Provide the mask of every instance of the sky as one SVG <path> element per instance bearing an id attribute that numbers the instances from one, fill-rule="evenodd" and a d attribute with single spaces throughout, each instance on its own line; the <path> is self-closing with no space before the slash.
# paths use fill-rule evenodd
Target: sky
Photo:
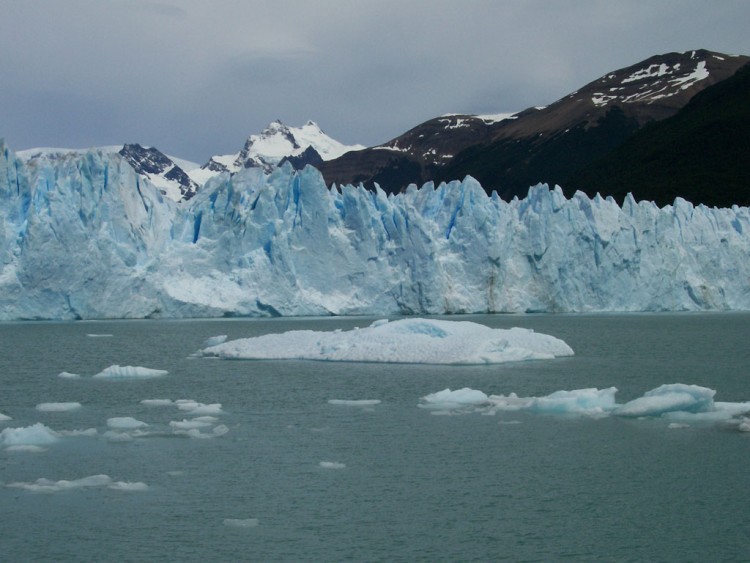
<path id="1" fill-rule="evenodd" d="M 297 127 L 312 119 L 328 134 L 343 143 L 376 146 L 431 118 L 448 113 L 503 113 L 549 104 L 610 71 L 634 64 L 655 54 L 704 48 L 729 54 L 750 54 L 750 0 L 453 0 L 317 0 L 313 1 L 193 0 L 0 0 L 0 135 L 13 150 L 41 147 L 83 148 L 130 143 L 153 146 L 170 155 L 202 163 L 212 155 L 238 152 L 248 135 L 258 133 L 275 118 Z"/>

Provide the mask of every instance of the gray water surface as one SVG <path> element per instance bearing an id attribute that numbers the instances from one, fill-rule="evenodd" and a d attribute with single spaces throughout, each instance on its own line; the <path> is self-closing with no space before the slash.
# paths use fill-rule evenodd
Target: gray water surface
<path id="1" fill-rule="evenodd" d="M 206 338 L 224 333 L 233 338 L 304 328 L 323 330 L 369 325 L 370 318 L 178 321 L 140 321 L 0 324 L 0 412 L 13 417 L 0 428 L 25 427 L 40 422 L 55 430 L 96 428 L 96 436 L 67 436 L 38 453 L 0 450 L 0 541 L 3 561 L 554 561 L 741 561 L 750 559 L 750 473 L 747 468 L 750 435 L 711 425 L 673 429 L 666 420 L 568 417 L 515 413 L 434 416 L 417 406 L 420 397 L 443 389 L 468 387 L 492 394 L 545 395 L 557 390 L 616 386 L 618 403 L 628 401 L 663 383 L 690 383 L 717 389 L 717 401 L 749 401 L 750 314 L 638 315 L 550 315 L 457 317 L 496 327 L 522 326 L 560 337 L 576 351 L 572 358 L 488 366 L 439 366 L 281 361 L 228 361 L 190 358 Z M 194 439 L 172 435 L 169 422 L 189 418 L 173 406 L 147 407 L 141 399 L 184 399 L 223 404 L 220 420 L 230 431 L 213 439 Z M 121 491 L 98 487 L 40 494 L 6 485 L 18 482 L 73 480 L 104 473 L 116 481 L 146 483 L 147 491 Z M 122 416 L 143 420 L 154 435 L 116 444 L 104 438 L 107 418 Z M 168 370 L 168 376 L 147 380 L 106 381 L 89 377 L 114 363 Z M 83 408 L 63 413 L 38 412 L 37 403 L 79 401 Z M 329 399 L 378 399 L 382 403 L 368 408 L 328 404 Z M 229 526 L 225 519 L 252 520 L 247 527 Z M 62 370 L 82 375 L 78 380 L 57 377 Z M 338 468 L 321 467 L 321 462 L 338 463 Z"/>

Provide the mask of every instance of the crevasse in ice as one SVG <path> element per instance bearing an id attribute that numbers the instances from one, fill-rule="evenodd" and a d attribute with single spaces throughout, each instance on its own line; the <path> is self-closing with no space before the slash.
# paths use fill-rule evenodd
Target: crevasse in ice
<path id="1" fill-rule="evenodd" d="M 27 166 L 0 142 L 0 319 L 186 317 L 237 315 L 419 314 L 551 311 L 749 310 L 750 306 L 750 214 L 749 208 L 714 209 L 680 200 L 665 208 L 627 198 L 621 208 L 614 200 L 578 194 L 567 200 L 559 188 L 533 187 L 525 199 L 506 202 L 495 195 L 488 196 L 475 180 L 410 188 L 396 197 L 354 186 L 326 186 L 319 172 L 309 167 L 299 173 L 285 166 L 268 175 L 253 169 L 212 179 L 191 201 L 178 206 L 134 173 L 118 155 L 94 151 L 54 160 L 40 159 Z"/>

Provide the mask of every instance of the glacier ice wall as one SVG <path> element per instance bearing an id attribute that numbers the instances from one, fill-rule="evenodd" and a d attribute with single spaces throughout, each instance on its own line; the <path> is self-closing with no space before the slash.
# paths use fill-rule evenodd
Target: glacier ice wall
<path id="1" fill-rule="evenodd" d="M 614 200 L 578 194 L 567 200 L 559 188 L 533 187 L 525 199 L 508 202 L 487 194 L 475 180 L 411 188 L 395 197 L 353 186 L 328 187 L 313 167 L 297 173 L 285 166 L 268 175 L 251 168 L 232 177 L 223 174 L 209 182 L 198 195 L 184 205 L 176 205 L 136 175 L 118 155 L 96 152 L 26 165 L 0 143 L 0 319 L 43 319 L 175 317 L 238 315 L 288 315 L 576 311 L 750 310 L 750 212 L 749 208 L 714 209 L 680 200 L 663 208 L 628 198 L 620 208 Z"/>

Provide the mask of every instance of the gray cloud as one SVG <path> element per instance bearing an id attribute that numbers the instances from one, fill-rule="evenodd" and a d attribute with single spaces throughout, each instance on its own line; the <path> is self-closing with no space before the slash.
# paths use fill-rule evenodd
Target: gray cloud
<path id="1" fill-rule="evenodd" d="M 313 118 L 331 135 L 345 142 L 375 144 L 389 139 L 424 120 L 448 112 L 482 113 L 512 111 L 549 103 L 605 73 L 658 53 L 704 48 L 731 53 L 750 54 L 750 34 L 746 33 L 750 4 L 742 0 L 724 0 L 719 4 L 702 0 L 498 1 L 391 1 L 349 2 L 345 0 L 254 2 L 236 0 L 198 1 L 5 0 L 0 25 L 0 72 L 2 76 L 0 134 L 17 149 L 35 146 L 89 146 L 137 141 L 192 160 L 205 161 L 212 153 L 237 151 L 245 137 L 277 118 L 294 125 Z"/>

